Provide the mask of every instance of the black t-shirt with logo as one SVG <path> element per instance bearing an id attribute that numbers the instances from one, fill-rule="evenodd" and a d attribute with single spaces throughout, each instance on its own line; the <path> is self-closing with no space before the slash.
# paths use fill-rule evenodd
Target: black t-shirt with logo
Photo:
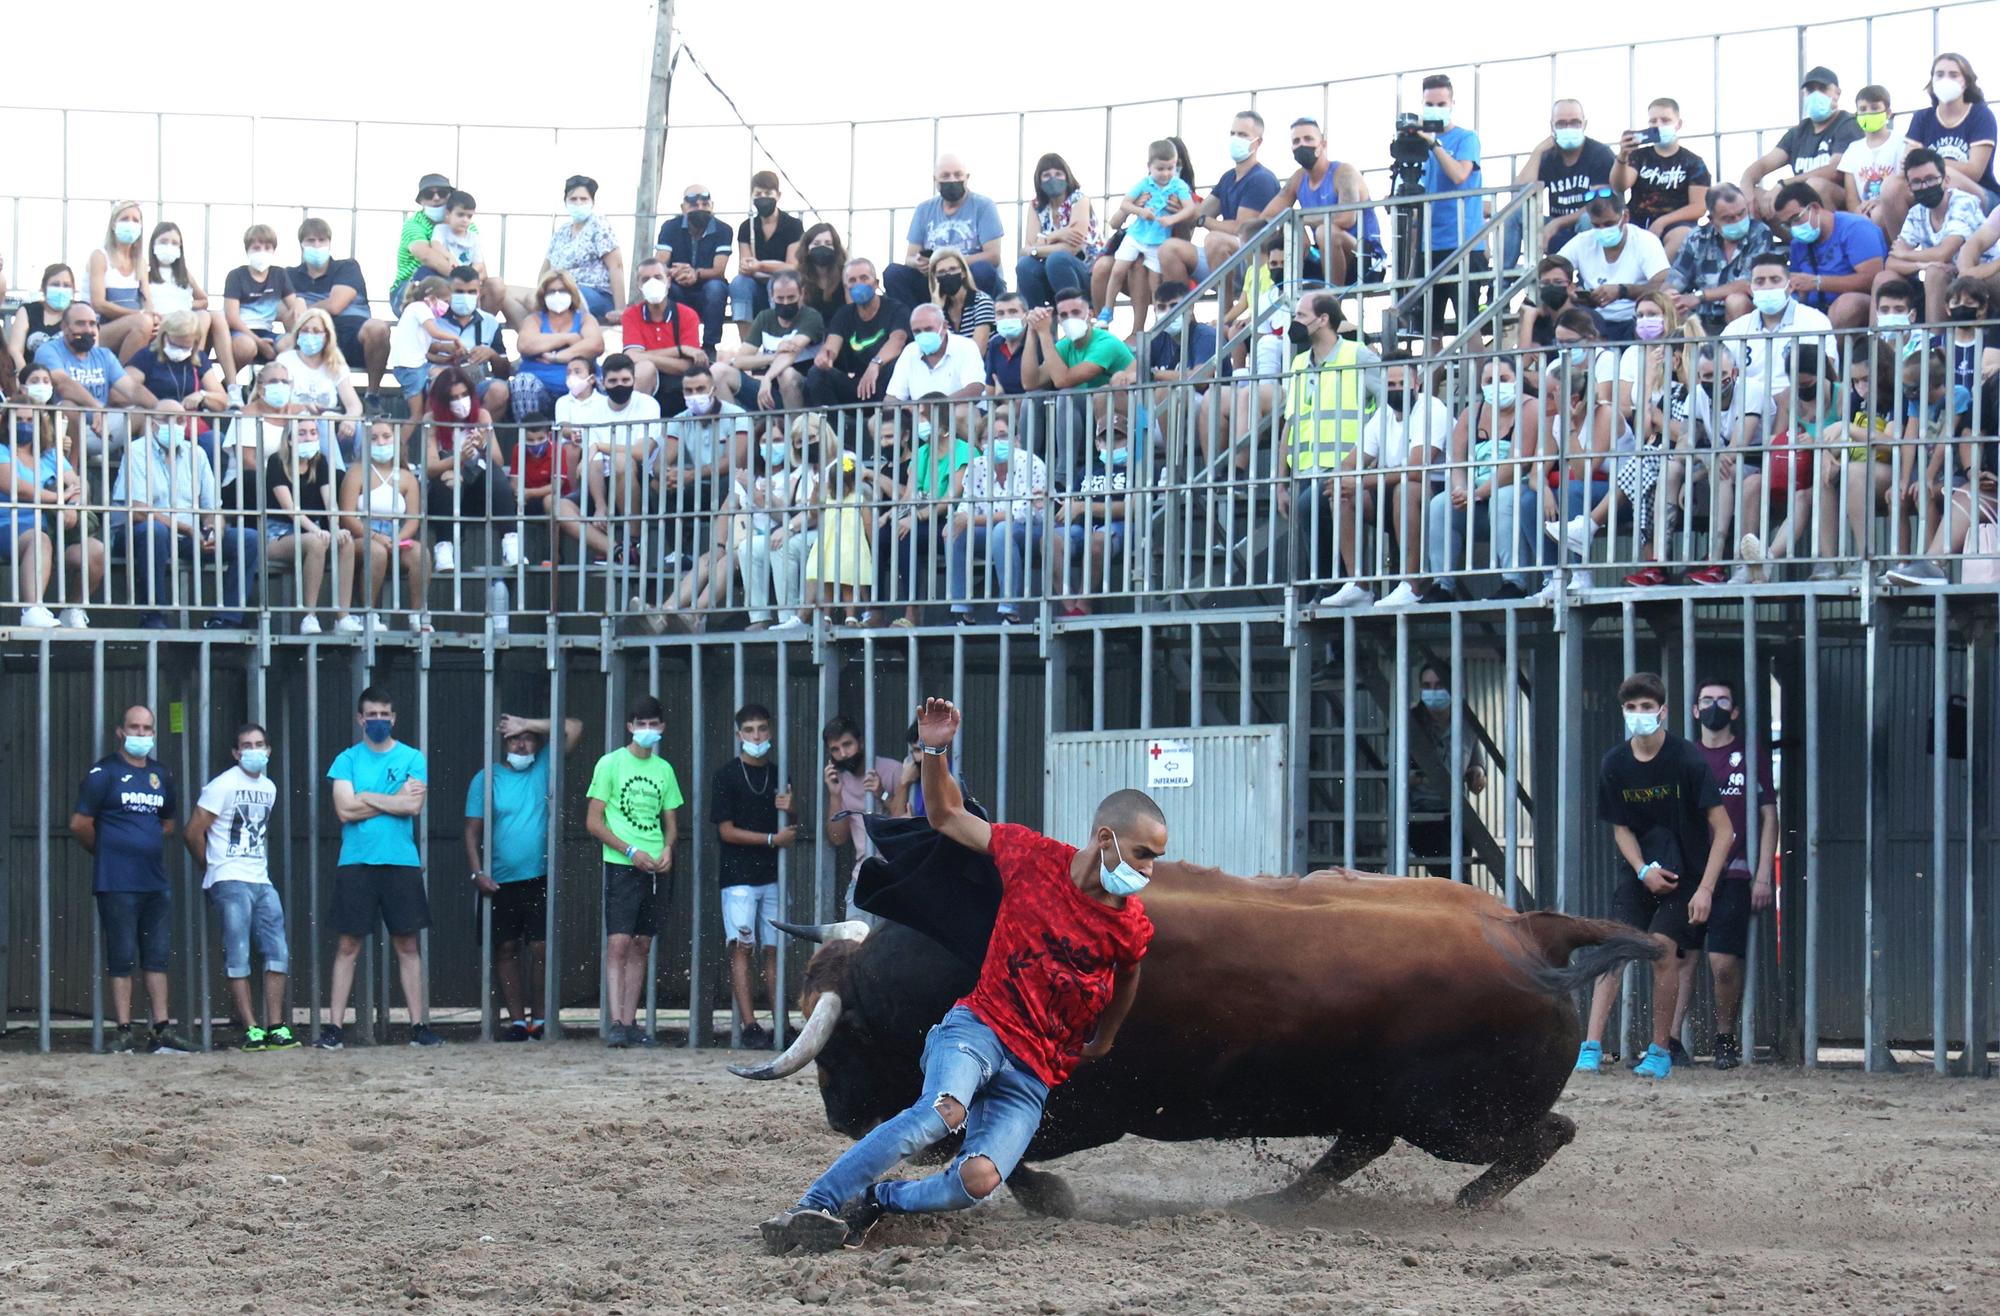
<path id="1" fill-rule="evenodd" d="M 781 830 L 782 825 L 775 801 L 783 786 L 780 767 L 770 763 L 753 766 L 733 757 L 718 768 L 712 783 L 711 822 L 718 826 L 725 821 L 760 836 Z M 720 887 L 775 884 L 778 876 L 778 850 L 764 845 L 744 846 L 721 841 L 718 869 Z"/>
<path id="2" fill-rule="evenodd" d="M 1657 147 L 1648 145 L 1633 150 L 1628 157 L 1628 165 L 1637 175 L 1630 193 L 1629 207 L 1633 221 L 1648 227 L 1661 217 L 1688 206 L 1690 188 L 1711 186 L 1712 179 L 1708 167 L 1701 157 L 1682 147 L 1670 155 L 1662 155 Z"/>
<path id="3" fill-rule="evenodd" d="M 1681 851 L 1680 885 L 1677 894 L 1692 894 L 1705 871 L 1711 838 L 1706 812 L 1724 801 L 1704 754 L 1689 741 L 1668 732 L 1658 753 L 1651 760 L 1640 763 L 1626 739 L 1605 754 L 1600 764 L 1599 819 L 1608 823 L 1625 826 L 1641 838 L 1654 829 L 1665 829 L 1675 836 Z"/>
<path id="4" fill-rule="evenodd" d="M 852 303 L 843 305 L 833 316 L 827 330 L 828 334 L 839 336 L 844 344 L 834 363 L 835 368 L 853 377 L 864 372 L 880 351 L 887 338 L 896 331 L 909 332 L 910 308 L 899 301 L 878 295 L 879 307 L 873 319 L 864 321 Z M 884 363 L 885 370 L 893 363 Z"/>
<path id="5" fill-rule="evenodd" d="M 1838 161 L 1849 145 L 1865 136 L 1852 113 L 1840 111 L 1822 128 L 1816 127 L 1810 119 L 1803 119 L 1783 135 L 1777 145 L 1791 161 L 1794 173 L 1802 175 Z"/>
<path id="6" fill-rule="evenodd" d="M 1575 164 L 1566 164 L 1559 149 L 1552 146 L 1542 155 L 1537 177 L 1546 186 L 1549 218 L 1562 217 L 1582 209 L 1591 188 L 1608 185 L 1616 160 L 1613 150 L 1603 142 L 1585 137 Z"/>

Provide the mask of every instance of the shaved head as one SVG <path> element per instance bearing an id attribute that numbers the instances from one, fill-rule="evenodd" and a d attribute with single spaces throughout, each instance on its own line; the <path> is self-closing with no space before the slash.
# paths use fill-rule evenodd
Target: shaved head
<path id="1" fill-rule="evenodd" d="M 1150 879 L 1154 861 L 1165 855 L 1169 830 L 1165 817 L 1157 803 L 1144 792 L 1127 788 L 1108 795 L 1097 807 L 1092 824 L 1093 843 L 1099 848 L 1099 861 L 1108 871 L 1122 861 Z"/>
<path id="2" fill-rule="evenodd" d="M 1125 833 L 1133 830 L 1135 825 L 1143 821 L 1165 828 L 1166 820 L 1163 812 L 1152 798 L 1143 792 L 1135 789 L 1124 789 L 1107 796 L 1096 809 L 1093 820 L 1093 830 L 1108 828 L 1115 833 Z"/>

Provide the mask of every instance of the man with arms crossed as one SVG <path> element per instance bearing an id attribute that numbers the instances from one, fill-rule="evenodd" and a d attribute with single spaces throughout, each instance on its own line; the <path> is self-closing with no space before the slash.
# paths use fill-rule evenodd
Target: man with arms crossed
<path id="1" fill-rule="evenodd" d="M 968 849 L 992 856 L 1002 884 L 1001 900 L 977 986 L 930 1030 L 924 1051 L 924 1093 L 912 1107 L 869 1132 L 812 1184 L 797 1204 L 759 1226 L 768 1251 L 825 1252 L 859 1240 L 883 1214 L 967 1209 L 996 1191 L 1016 1167 L 1038 1128 L 1047 1094 L 1081 1063 L 1107 1055 L 1137 993 L 1140 963 L 1153 933 L 1138 895 L 1167 844 L 1167 825 L 1157 805 L 1141 792 L 1122 789 L 1099 803 L 1087 847 L 1076 849 L 1015 824 L 994 825 L 968 812 L 944 757 L 957 732 L 961 714 L 948 700 L 930 699 L 920 715 L 922 783 L 930 827 Z M 924 1179 L 881 1180 L 900 1161 L 962 1130 L 965 1144 L 947 1168 Z"/>

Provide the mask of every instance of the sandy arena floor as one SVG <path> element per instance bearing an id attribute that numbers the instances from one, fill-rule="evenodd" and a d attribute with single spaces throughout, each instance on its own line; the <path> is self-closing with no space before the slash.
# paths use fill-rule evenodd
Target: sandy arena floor
<path id="1" fill-rule="evenodd" d="M 2000 1311 L 2000 1084 L 1909 1075 L 1684 1072 L 1660 1089 L 1621 1074 L 1573 1084 L 1560 1107 L 1580 1124 L 1579 1139 L 1497 1212 L 1466 1217 L 1445 1204 L 1472 1172 L 1400 1148 L 1317 1205 L 1275 1218 L 1231 1210 L 1232 1199 L 1276 1186 L 1319 1144 L 1121 1144 L 1059 1163 L 1079 1193 L 1085 1220 L 1032 1220 L 1008 1199 L 951 1220 L 886 1222 L 859 1253 L 771 1260 L 757 1249 L 754 1222 L 789 1200 L 845 1144 L 825 1128 L 811 1075 L 756 1087 L 726 1074 L 723 1053 L 608 1054 L 585 1042 L 546 1047 L 353 1050 L 334 1056 L 0 1057 L 0 1311 L 245 1313 L 344 1310 L 742 1313 L 828 1308 L 995 1313 L 1917 1311 Z"/>

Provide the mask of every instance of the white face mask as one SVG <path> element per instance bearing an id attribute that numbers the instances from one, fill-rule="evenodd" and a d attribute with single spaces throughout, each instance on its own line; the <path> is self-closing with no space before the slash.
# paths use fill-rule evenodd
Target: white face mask
<path id="1" fill-rule="evenodd" d="M 568 311 L 572 304 L 572 296 L 565 290 L 557 290 L 544 295 L 544 306 L 547 311 L 555 313 L 562 313 Z"/>
<path id="2" fill-rule="evenodd" d="M 1937 76 L 1931 84 L 1933 93 L 1941 103 L 1954 103 L 1964 95 L 1964 84 L 1959 78 L 1948 76 Z"/>
<path id="3" fill-rule="evenodd" d="M 170 342 L 164 346 L 164 353 L 168 360 L 177 362 L 186 361 L 191 357 L 193 350 L 191 346 L 184 346 Z"/>
<path id="4" fill-rule="evenodd" d="M 664 280 L 655 277 L 646 279 L 642 284 L 640 289 L 642 296 L 647 303 L 657 306 L 666 300 L 668 293 L 668 286 Z"/>
<path id="5" fill-rule="evenodd" d="M 1090 327 L 1089 320 L 1079 317 L 1071 317 L 1061 321 L 1060 328 L 1064 338 L 1072 342 L 1081 340 L 1088 334 Z"/>
<path id="6" fill-rule="evenodd" d="M 155 242 L 152 253 L 161 264 L 170 265 L 178 261 L 182 254 L 182 247 L 178 244 L 165 241 Z"/>
<path id="7" fill-rule="evenodd" d="M 26 385 L 25 390 L 30 401 L 38 405 L 45 405 L 50 401 L 53 395 L 53 384 L 46 382 L 37 381 Z"/>
<path id="8" fill-rule="evenodd" d="M 472 401 L 470 397 L 450 398 L 449 405 L 452 414 L 455 418 L 464 419 L 470 416 L 472 408 Z"/>
<path id="9" fill-rule="evenodd" d="M 536 757 L 532 754 L 525 754 L 510 752 L 506 756 L 506 760 L 510 768 L 516 771 L 527 771 L 533 764 Z"/>
<path id="10" fill-rule="evenodd" d="M 248 252 L 246 256 L 246 262 L 251 269 L 260 274 L 266 272 L 270 267 L 273 261 L 273 255 L 270 251 L 261 249 Z"/>
<path id="11" fill-rule="evenodd" d="M 579 399 L 583 398 L 593 386 L 594 378 L 589 375 L 569 377 L 567 384 L 569 393 Z"/>

